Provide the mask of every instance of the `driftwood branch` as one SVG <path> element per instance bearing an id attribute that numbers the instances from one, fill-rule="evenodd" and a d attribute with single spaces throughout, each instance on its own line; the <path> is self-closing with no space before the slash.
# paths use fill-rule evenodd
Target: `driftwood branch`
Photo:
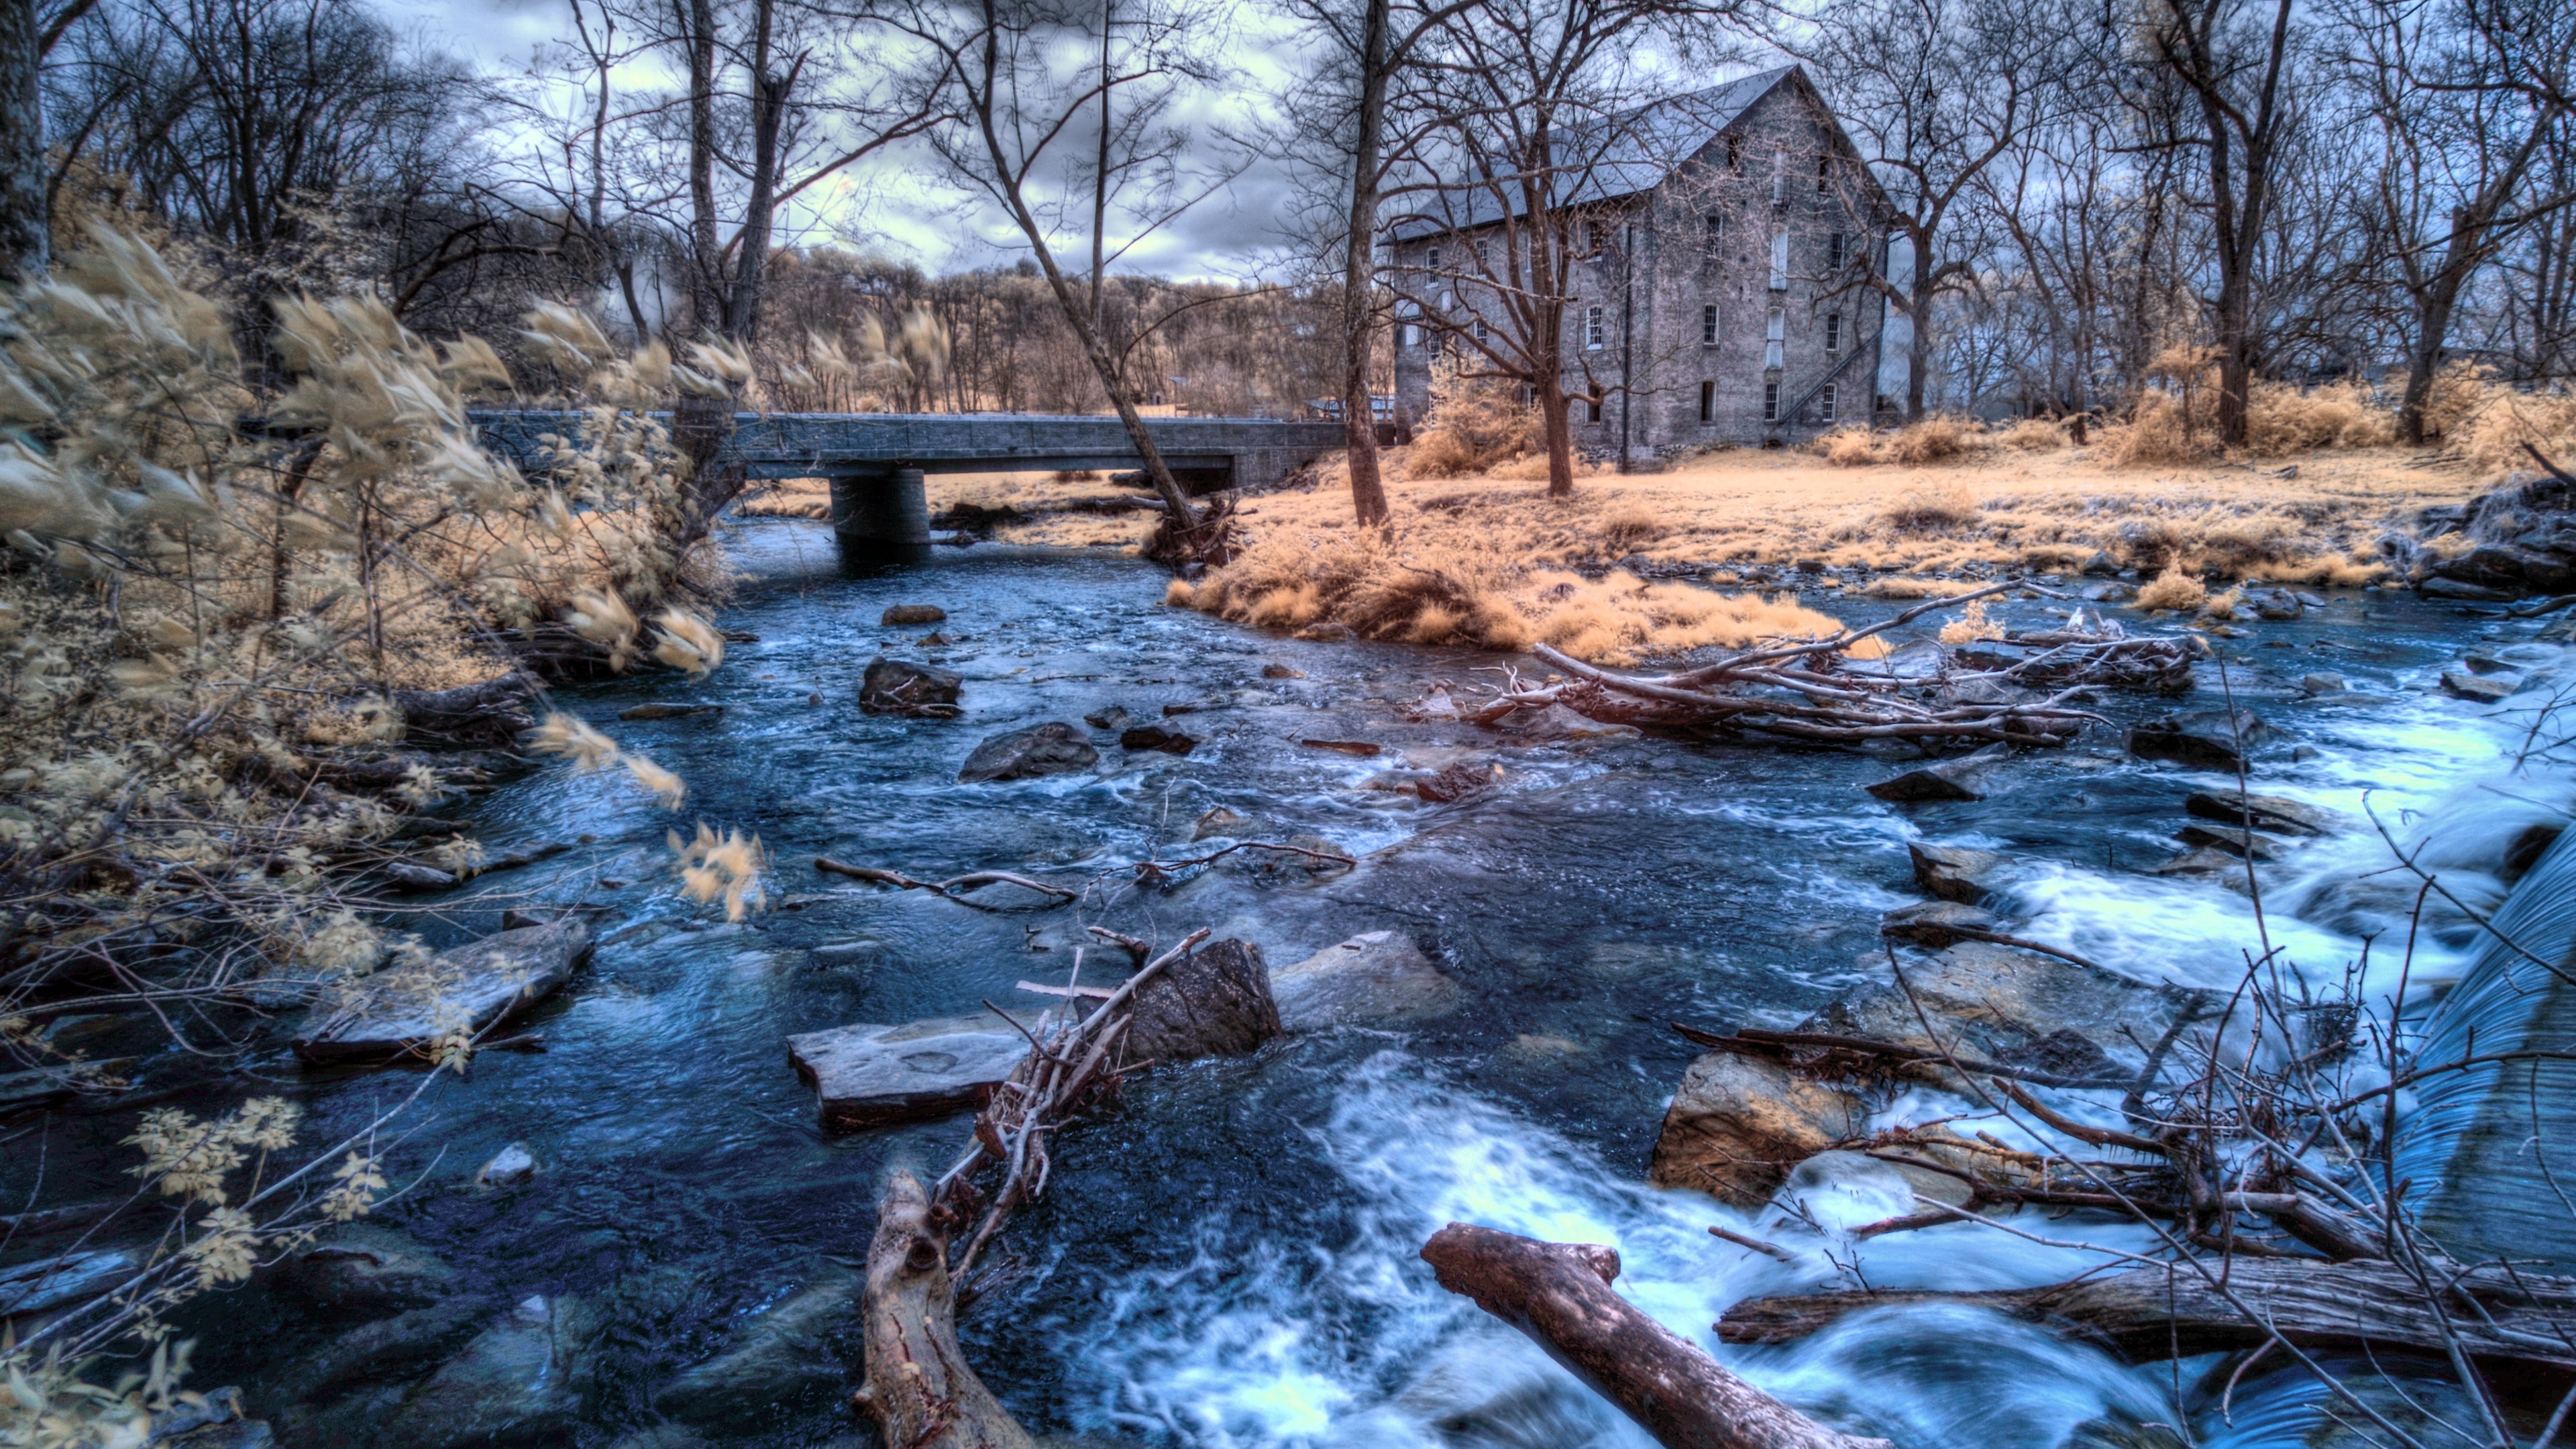
<path id="1" fill-rule="evenodd" d="M 1006 909 L 967 899 L 965 893 L 987 885 L 1007 884 L 1050 897 L 1055 906 L 1078 899 L 1080 892 L 1000 870 L 972 872 L 936 882 L 918 880 L 893 871 L 848 864 L 823 855 L 815 859 L 815 869 L 906 890 L 923 889 L 972 908 L 986 910 Z"/>
<path id="2" fill-rule="evenodd" d="M 1740 1378 L 1617 1295 L 1610 1286 L 1620 1269 L 1617 1251 L 1602 1246 L 1548 1243 L 1503 1232 L 1453 1223 L 1436 1233 L 1420 1252 L 1444 1289 L 1472 1298 L 1480 1308 L 1522 1332 L 1589 1386 L 1613 1403 L 1669 1449 L 1885 1449 L 1887 1441 L 1842 1435 L 1819 1424 Z"/>
<path id="3" fill-rule="evenodd" d="M 1035 1449 L 1034 1442 L 973 1372 L 958 1345 L 954 1329 L 955 1285 L 946 1263 L 946 1240 L 924 1187 L 909 1172 L 897 1172 L 881 1202 L 877 1230 L 869 1250 L 864 1296 L 865 1384 L 852 1398 L 852 1406 L 876 1419 L 887 1443 L 917 1449 Z"/>
<path id="4" fill-rule="evenodd" d="M 2473 1357 L 2576 1369 L 2576 1280 L 2485 1267 L 2457 1272 L 2447 1315 L 2434 1311 L 2412 1274 L 2387 1262 L 2331 1263 L 2301 1258 L 2238 1257 L 2226 1265 L 2225 1286 L 2253 1312 L 2242 1312 L 2205 1274 L 2186 1265 L 2137 1269 L 2041 1288 L 1970 1293 L 1856 1292 L 1766 1298 L 1735 1305 L 1716 1327 L 1721 1341 L 1738 1344 L 1778 1344 L 1805 1338 L 1853 1312 L 1908 1303 L 1945 1302 L 1984 1307 L 2021 1319 L 2063 1326 L 2140 1360 L 2257 1348 L 2275 1336 L 2303 1349 L 2444 1352 L 2450 1335 Z"/>

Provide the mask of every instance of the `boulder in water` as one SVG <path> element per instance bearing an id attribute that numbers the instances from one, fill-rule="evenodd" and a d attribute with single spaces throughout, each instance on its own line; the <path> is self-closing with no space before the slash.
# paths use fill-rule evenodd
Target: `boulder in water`
<path id="1" fill-rule="evenodd" d="M 1273 1000 L 1269 973 L 1258 947 L 1236 939 L 1207 943 L 1162 970 L 1135 993 L 1126 1050 L 1129 1057 L 1173 1061 L 1250 1052 L 1282 1030 L 1279 1012 Z"/>
<path id="2" fill-rule="evenodd" d="M 1146 725 L 1129 728 L 1121 733 L 1119 743 L 1127 751 L 1154 751 L 1178 755 L 1187 755 L 1200 741 L 1179 731 L 1167 730 L 1157 726 Z"/>
<path id="3" fill-rule="evenodd" d="M 1551 704 L 1539 710 L 1522 709 L 1514 711 L 1495 727 L 1518 743 L 1570 743 L 1594 740 L 1639 738 L 1643 732 L 1631 725 L 1595 721 L 1561 704 Z"/>
<path id="4" fill-rule="evenodd" d="M 2143 1068 L 2147 1052 L 2180 1017 L 2197 1017 L 2215 1010 L 2204 993 L 2151 986 L 2041 953 L 1992 943 L 1961 941 L 1927 959 L 1905 963 L 1902 988 L 1892 979 L 1849 992 L 1801 1025 L 1802 1031 L 1865 1037 L 2082 1078 L 2129 1078 Z"/>
<path id="5" fill-rule="evenodd" d="M 942 668 L 879 656 L 868 664 L 862 682 L 859 707 L 867 714 L 895 714 L 937 718 L 954 718 L 963 712 L 958 702 L 962 688 L 962 676 Z"/>
<path id="6" fill-rule="evenodd" d="M 2006 923 L 1994 913 L 1979 906 L 1948 900 L 1933 900 L 1895 909 L 1882 914 L 1881 935 L 1937 949 L 1971 937 L 1960 935 L 1961 931 L 2002 932 Z"/>
<path id="7" fill-rule="evenodd" d="M 1085 715 L 1085 722 L 1095 728 L 1103 730 L 1125 730 L 1133 720 L 1133 716 L 1122 706 L 1112 705 Z"/>
<path id="8" fill-rule="evenodd" d="M 2497 703 L 2509 698 L 2517 692 L 2518 686 L 2510 681 L 2485 677 L 2462 670 L 2448 670 L 2441 675 L 2440 686 L 2443 692 L 2457 698 L 2479 703 Z"/>
<path id="9" fill-rule="evenodd" d="M 948 617 L 940 606 L 914 603 L 893 605 L 884 610 L 880 619 L 881 627 L 913 626 L 943 622 Z"/>
<path id="10" fill-rule="evenodd" d="M 959 771 L 960 783 L 979 783 L 1023 779 L 1086 769 L 1098 762 L 1098 752 L 1075 726 L 1061 722 L 1051 722 L 992 736 L 979 743 Z"/>
<path id="11" fill-rule="evenodd" d="M 790 1059 L 799 1076 L 816 1089 L 822 1125 L 830 1131 L 845 1131 L 936 1115 L 982 1103 L 1031 1050 L 1026 1036 L 989 1012 L 980 1016 L 932 1019 L 897 1025 L 859 1024 L 788 1037 Z"/>
<path id="12" fill-rule="evenodd" d="M 2425 580 L 2417 587 L 2424 597 L 2462 602 L 2510 602 L 2516 596 L 2510 591 L 2467 582 L 2446 577 L 2433 577 Z"/>
<path id="13" fill-rule="evenodd" d="M 2143 759 L 2164 760 L 2210 769 L 2232 770 L 2243 764 L 2243 751 L 2271 733 L 2267 724 L 2249 710 L 2239 709 L 2232 713 L 2222 710 L 2195 711 L 2145 720 L 2130 732 L 2128 742 L 2131 753 Z"/>
<path id="14" fill-rule="evenodd" d="M 1783 1065 L 1721 1049 L 1709 1051 L 1691 1063 L 1664 1118 L 1651 1158 L 1649 1180 L 1660 1186 L 1696 1188 L 1732 1205 L 1753 1209 L 1764 1204 L 1797 1164 L 1838 1144 L 1867 1134 L 1870 1109 L 1858 1094 L 1809 1080 Z"/>
<path id="15" fill-rule="evenodd" d="M 533 1178 L 539 1168 L 536 1160 L 524 1143 L 512 1142 L 483 1165 L 476 1175 L 475 1181 L 478 1186 L 488 1188 L 515 1185 Z"/>
<path id="16" fill-rule="evenodd" d="M 1980 905 L 1996 892 L 1999 873 L 2007 860 L 2001 853 L 1960 847 L 1916 843 L 1909 846 L 1916 881 L 1923 890 L 1939 899 L 1969 905 Z"/>
<path id="17" fill-rule="evenodd" d="M 1400 933 L 1389 930 L 1363 933 L 1270 974 L 1269 986 L 1284 1030 L 1307 1031 L 1348 1023 L 1389 1021 L 1438 1015 L 1458 1003 L 1462 989 Z"/>
<path id="18" fill-rule="evenodd" d="M 2278 859 L 2282 853 L 2282 846 L 2266 836 L 2239 827 L 2192 824 L 2177 832 L 2175 838 L 2187 845 L 2218 850 L 2234 856 L 2263 861 Z"/>
<path id="19" fill-rule="evenodd" d="M 422 967 L 387 970 L 361 980 L 351 1003 L 328 1012 L 317 1006 L 305 1034 L 291 1043 L 297 1057 L 310 1064 L 424 1055 L 432 1043 L 460 1030 L 470 1035 L 529 1008 L 562 986 L 591 951 L 589 927 L 576 918 L 550 924 L 505 931 L 438 954 Z"/>
<path id="20" fill-rule="evenodd" d="M 2347 822 L 2336 812 L 2280 796 L 2229 791 L 2193 791 L 2185 799 L 2185 809 L 2192 816 L 2221 823 L 2232 830 L 2250 829 L 2285 836 L 2317 836 L 2338 832 Z M 2193 840 L 2198 844 L 2222 843 L 2208 840 Z"/>

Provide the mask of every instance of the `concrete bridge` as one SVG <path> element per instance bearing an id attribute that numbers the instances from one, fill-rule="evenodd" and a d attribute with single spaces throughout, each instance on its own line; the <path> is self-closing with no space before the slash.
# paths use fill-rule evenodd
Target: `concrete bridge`
<path id="1" fill-rule="evenodd" d="M 847 558 L 860 561 L 918 560 L 931 544 L 924 481 L 926 473 L 1122 469 L 1142 466 L 1125 428 L 1115 416 L 1060 416 L 1005 414 L 742 414 L 724 455 L 758 479 L 823 477 L 831 484 L 833 528 Z M 1181 485 L 1192 492 L 1266 485 L 1344 443 L 1341 424 L 1229 418 L 1147 418 L 1148 431 Z M 538 434 L 577 431 L 582 415 L 571 412 L 477 412 L 471 415 L 489 448 L 512 458 L 529 472 L 543 471 Z"/>

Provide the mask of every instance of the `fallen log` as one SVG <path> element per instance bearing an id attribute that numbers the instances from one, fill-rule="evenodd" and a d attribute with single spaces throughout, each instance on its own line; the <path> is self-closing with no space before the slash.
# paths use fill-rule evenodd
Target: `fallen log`
<path id="1" fill-rule="evenodd" d="M 528 705 L 543 688 L 542 681 L 523 669 L 497 678 L 442 690 L 394 690 L 390 701 L 402 718 L 404 740 L 416 744 L 509 748 L 521 733 L 535 726 Z"/>
<path id="2" fill-rule="evenodd" d="M 1716 1327 L 1720 1341 L 1751 1346 L 1802 1340 L 1855 1312 L 1920 1303 L 1967 1305 L 2062 1328 L 2138 1361 L 2257 1348 L 2277 1334 L 2300 1349 L 2402 1351 L 2444 1355 L 2452 1338 L 2469 1357 L 2576 1369 L 2576 1280 L 2493 1268 L 2450 1269 L 2435 1280 L 2449 1286 L 2439 1310 L 2407 1270 L 2383 1261 L 2328 1262 L 2289 1257 L 2239 1257 L 2228 1263 L 2139 1269 L 2031 1289 L 1960 1293 L 1864 1291 L 1755 1299 L 1730 1308 Z M 2224 1294 L 2209 1275 L 2223 1275 Z"/>
<path id="3" fill-rule="evenodd" d="M 1035 1449 L 1034 1441 L 971 1370 L 955 1338 L 955 1289 L 947 1265 L 947 1238 L 920 1182 L 911 1173 L 896 1172 L 881 1202 L 877 1229 L 868 1253 L 864 1293 L 865 1381 L 850 1403 L 879 1423 L 886 1443 L 910 1449 Z"/>
<path id="4" fill-rule="evenodd" d="M 1845 1435 L 1822 1426 L 1740 1378 L 1617 1295 L 1610 1287 L 1620 1268 L 1617 1251 L 1603 1246 L 1549 1243 L 1494 1230 L 1452 1223 L 1432 1236 L 1421 1251 L 1443 1289 L 1472 1298 L 1480 1308 L 1516 1328 L 1671 1449 L 1884 1449 L 1888 1441 Z"/>

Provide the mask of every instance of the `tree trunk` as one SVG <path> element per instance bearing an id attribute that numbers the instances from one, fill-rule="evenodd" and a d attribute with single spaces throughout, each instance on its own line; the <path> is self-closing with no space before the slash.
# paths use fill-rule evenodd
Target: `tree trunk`
<path id="1" fill-rule="evenodd" d="M 866 1379 L 852 1403 L 877 1421 L 887 1444 L 908 1449 L 1035 1449 L 1034 1442 L 975 1375 L 958 1346 L 954 1327 L 955 1297 L 948 1269 L 946 1237 L 934 1226 L 925 1192 L 912 1173 L 897 1171 L 880 1203 L 878 1227 L 868 1252 L 863 1306 Z"/>
<path id="2" fill-rule="evenodd" d="M 1974 1293 L 1856 1292 L 1757 1299 L 1731 1307 L 1716 1328 L 1721 1341 L 1747 1345 L 1784 1343 L 1810 1336 L 1851 1312 L 1906 1303 L 1943 1302 L 1985 1307 L 2017 1318 L 2068 1326 L 2137 1360 L 2256 1348 L 2268 1340 L 2266 1329 L 2195 1270 L 2138 1269 L 2041 1288 Z M 2446 1354 L 2445 1327 L 2408 1271 L 2384 1260 L 2336 1263 L 2294 1258 L 2239 1257 L 2223 1266 L 2229 1294 L 2276 1325 L 2285 1339 L 2304 1349 L 2339 1351 L 2361 1348 Z M 2470 1357 L 2576 1367 L 2576 1280 L 2481 1268 L 2460 1277 L 2462 1302 L 2450 1305 L 2448 1330 Z M 2455 1269 L 2441 1268 L 2435 1281 L 2448 1283 Z"/>
<path id="3" fill-rule="evenodd" d="M 0 0 L 0 282 L 39 276 L 48 266 L 47 172 L 39 78 L 40 32 L 35 0 Z"/>
<path id="4" fill-rule="evenodd" d="M 1369 381 L 1374 341 L 1373 249 L 1377 222 L 1390 0 L 1365 0 L 1361 87 L 1345 260 L 1343 408 L 1352 496 L 1357 520 L 1365 526 L 1383 526 L 1391 515 L 1381 475 Z"/>
<path id="5" fill-rule="evenodd" d="M 1523 1332 L 1563 1366 L 1630 1416 L 1668 1449 L 1886 1449 L 1886 1441 L 1844 1435 L 1823 1427 L 1741 1379 L 1616 1294 L 1610 1286 L 1620 1269 L 1616 1250 L 1599 1246 L 1548 1243 L 1493 1230 L 1452 1223 L 1434 1235 L 1421 1252 L 1444 1289 L 1473 1298 L 1480 1308 Z"/>
<path id="6" fill-rule="evenodd" d="M 2402 400 L 2399 421 L 2401 440 L 2413 447 L 2426 443 L 2425 414 L 2439 365 L 2457 287 L 2456 282 L 2446 277 L 2437 279 L 2432 288 L 2417 298 L 2417 329 L 2409 349 L 2409 373 Z"/>
<path id="7" fill-rule="evenodd" d="M 1906 395 L 1906 418 L 1917 422 L 1925 416 L 1925 381 L 1930 361 L 1932 339 L 1928 321 L 1931 293 L 1926 277 L 1928 273 L 1926 250 L 1918 242 L 1914 248 L 1913 276 L 1910 281 L 1907 314 L 1909 322 L 1908 362 L 1909 370 Z"/>

